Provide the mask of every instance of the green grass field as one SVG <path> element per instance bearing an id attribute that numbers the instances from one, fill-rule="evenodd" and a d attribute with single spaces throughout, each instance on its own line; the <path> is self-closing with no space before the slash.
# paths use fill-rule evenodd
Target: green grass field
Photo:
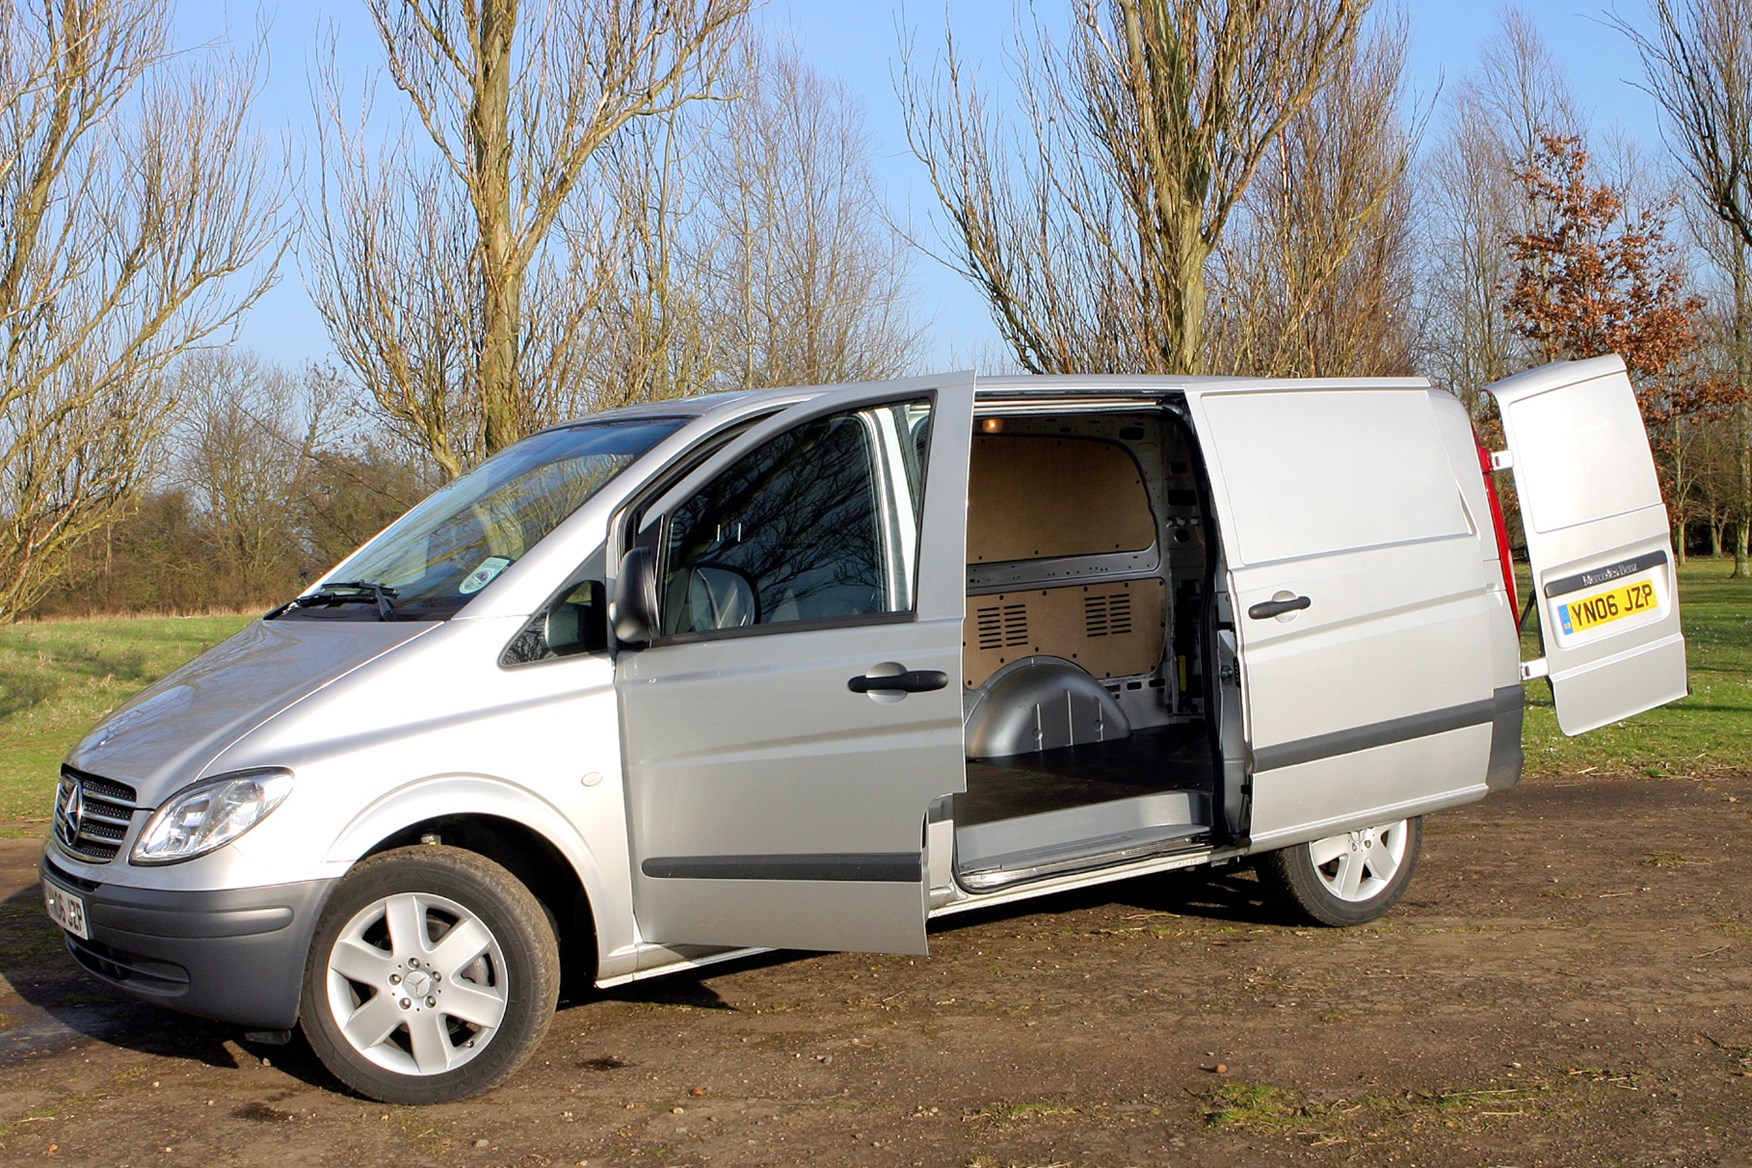
<path id="1" fill-rule="evenodd" d="M 29 623 L 0 628 L 0 835 L 37 834 L 49 818 L 59 766 L 66 753 L 102 716 L 142 688 L 246 625 L 253 616 L 234 615 L 181 618 L 127 618 Z"/>
<path id="2" fill-rule="evenodd" d="M 1548 684 L 1541 680 L 1527 685 L 1528 707 L 1523 739 L 1528 773 L 1631 772 L 1653 775 L 1703 774 L 1724 769 L 1752 770 L 1752 580 L 1730 580 L 1731 561 L 1695 560 L 1680 571 L 1681 614 L 1686 639 L 1690 697 L 1573 739 L 1563 736 L 1557 727 Z M 1532 619 L 1523 638 L 1523 658 L 1540 655 Z M 1524 570 L 1519 581 L 1524 603 L 1528 586 Z"/>
<path id="3" fill-rule="evenodd" d="M 59 763 L 73 744 L 107 712 L 152 681 L 238 630 L 253 617 L 235 615 L 188 618 L 146 618 L 30 623 L 0 628 L 0 835 L 39 834 L 49 815 Z M 1524 740 L 1528 773 L 1627 772 L 1673 776 L 1752 767 L 1752 581 L 1727 579 L 1727 563 L 1696 560 L 1681 572 L 1681 601 L 1687 638 L 1692 695 L 1683 701 L 1573 740 L 1558 732 L 1546 683 L 1531 682 Z M 1538 653 L 1530 637 L 1522 652 L 1529 657 Z"/>

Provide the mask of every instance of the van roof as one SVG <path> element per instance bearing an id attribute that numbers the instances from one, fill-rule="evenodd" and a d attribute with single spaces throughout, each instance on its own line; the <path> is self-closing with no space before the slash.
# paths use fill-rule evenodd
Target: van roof
<path id="1" fill-rule="evenodd" d="M 976 388 L 980 394 L 1010 398 L 1026 396 L 1058 397 L 1088 393 L 1122 395 L 1167 393 L 1200 387 L 1257 385 L 1261 389 L 1284 387 L 1383 388 L 1430 389 L 1426 378 L 1337 378 L 1305 379 L 1202 375 L 1180 376 L 1104 374 L 1044 375 L 1008 374 L 977 377 Z M 658 417 L 696 418 L 712 414 L 751 412 L 800 401 L 834 390 L 838 385 L 816 385 L 727 391 L 637 403 L 566 420 L 561 426 L 583 422 L 635 420 Z M 942 375 L 962 379 L 965 372 Z"/>

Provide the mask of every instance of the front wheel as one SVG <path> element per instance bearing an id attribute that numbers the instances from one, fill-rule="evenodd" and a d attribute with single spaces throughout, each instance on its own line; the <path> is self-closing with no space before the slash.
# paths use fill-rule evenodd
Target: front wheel
<path id="1" fill-rule="evenodd" d="M 386 852 L 360 863 L 341 883 L 319 920 L 304 978 L 300 1023 L 315 1054 L 338 1079 L 362 1095 L 388 1103 L 417 1104 L 453 1101 L 480 1094 L 508 1078 L 538 1044 L 553 1014 L 560 980 L 557 944 L 546 914 L 529 890 L 503 867 L 475 853 L 444 846 L 424 845 Z"/>
<path id="2" fill-rule="evenodd" d="M 1356 925 L 1376 920 L 1401 899 L 1417 865 L 1423 832 L 1422 818 L 1413 818 L 1331 836 L 1265 854 L 1257 863 L 1261 880 L 1287 910 L 1310 923 L 1337 926 Z"/>

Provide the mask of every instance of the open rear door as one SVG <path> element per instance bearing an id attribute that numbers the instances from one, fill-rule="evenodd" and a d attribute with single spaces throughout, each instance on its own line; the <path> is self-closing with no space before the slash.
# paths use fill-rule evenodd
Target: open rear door
<path id="1" fill-rule="evenodd" d="M 1670 528 L 1640 412 L 1621 358 L 1610 356 L 1583 361 L 1554 363 L 1489 386 L 1501 412 L 1522 515 L 1545 658 L 1522 666 L 1525 677 L 1549 676 L 1560 729 L 1572 736 L 1685 696 L 1688 691 Z"/>

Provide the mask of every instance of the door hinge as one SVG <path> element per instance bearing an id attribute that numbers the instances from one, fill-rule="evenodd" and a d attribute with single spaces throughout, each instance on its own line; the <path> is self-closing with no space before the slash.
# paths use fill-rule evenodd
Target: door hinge
<path id="1" fill-rule="evenodd" d="M 1499 471 L 1511 468 L 1513 464 L 1513 455 L 1511 450 L 1491 451 L 1490 458 L 1492 471 Z"/>
<path id="2" fill-rule="evenodd" d="M 1522 682 L 1549 677 L 1549 668 L 1546 658 L 1539 658 L 1531 661 L 1522 662 L 1520 669 Z"/>

